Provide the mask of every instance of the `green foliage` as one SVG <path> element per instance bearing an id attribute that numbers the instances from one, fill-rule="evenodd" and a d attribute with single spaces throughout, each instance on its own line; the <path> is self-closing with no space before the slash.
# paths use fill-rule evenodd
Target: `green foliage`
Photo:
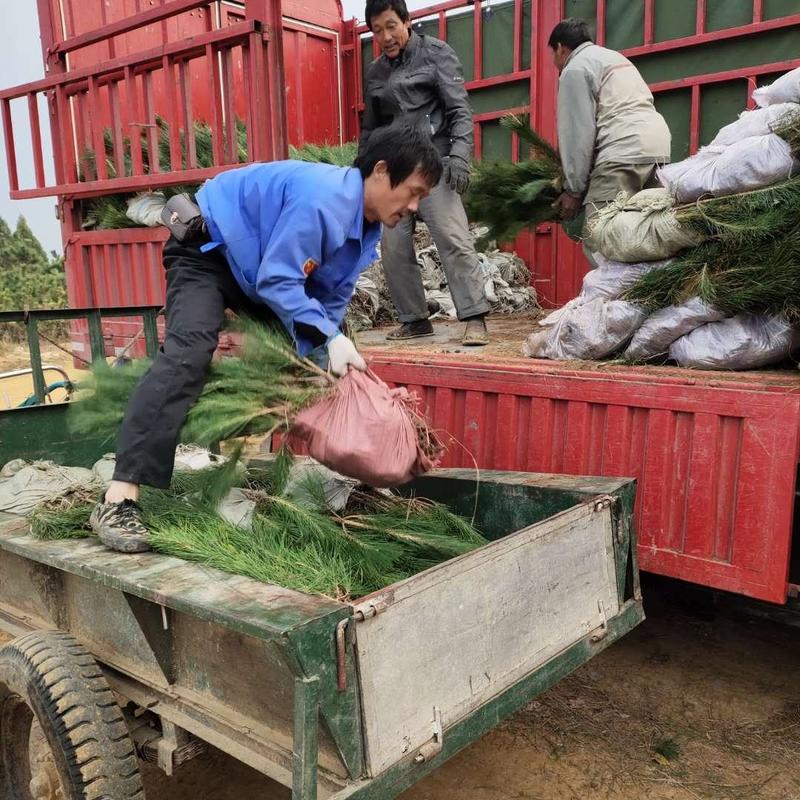
<path id="1" fill-rule="evenodd" d="M 358 144 L 356 140 L 339 145 L 319 145 L 308 143 L 299 148 L 289 146 L 289 155 L 291 159 L 328 164 L 344 167 L 352 166 L 358 151 Z"/>
<path id="2" fill-rule="evenodd" d="M 246 434 L 263 434 L 285 427 L 299 410 L 320 396 L 325 387 L 326 375 L 314 365 L 296 355 L 282 329 L 271 327 L 254 320 L 240 319 L 236 326 L 244 335 L 241 357 L 220 359 L 212 364 L 206 385 L 196 404 L 190 410 L 182 432 L 182 440 L 204 445 Z M 71 404 L 69 419 L 73 431 L 79 434 L 107 434 L 112 437 L 121 422 L 127 402 L 137 382 L 149 367 L 149 362 L 142 360 L 120 368 L 97 364 L 91 376 L 81 385 L 78 400 Z"/>
<path id="3" fill-rule="evenodd" d="M 225 465 L 194 473 L 177 473 L 168 492 L 144 488 L 140 502 L 145 523 L 151 531 L 151 546 L 158 552 L 300 591 L 345 599 L 360 597 L 486 543 L 467 521 L 450 513 L 444 506 L 420 499 L 409 500 L 363 490 L 355 496 L 360 513 L 335 514 L 323 508 L 310 508 L 280 494 L 266 492 L 264 480 L 271 468 L 248 474 L 239 469 L 236 456 Z M 87 526 L 91 503 L 83 503 L 65 509 L 33 512 L 32 533 L 40 539 L 73 538 L 89 535 Z M 233 483 L 241 484 L 257 503 L 250 530 L 244 530 L 227 523 L 215 510 L 223 486 L 226 492 Z M 311 494 L 325 494 L 321 484 L 308 487 Z M 281 472 L 286 466 L 285 455 L 282 465 L 279 459 L 271 466 Z M 308 477 L 309 483 L 322 478 Z"/>
<path id="4" fill-rule="evenodd" d="M 789 144 L 792 151 L 796 157 L 800 152 L 800 112 L 795 110 L 787 113 L 773 124 L 772 131 L 782 138 Z"/>
<path id="5" fill-rule="evenodd" d="M 654 753 L 667 761 L 675 761 L 681 756 L 681 747 L 679 742 L 673 738 L 667 738 L 653 743 L 652 749 Z"/>
<path id="6" fill-rule="evenodd" d="M 46 254 L 38 240 L 32 232 L 24 217 L 20 217 L 13 232 L 5 221 L 0 217 L 0 310 L 9 311 L 30 308 L 50 308 L 65 307 L 67 300 L 63 260 L 54 253 Z M 8 330 L 0 330 L 0 338 L 19 340 L 24 339 L 24 330 L 19 326 L 4 326 Z M 51 334 L 61 335 L 66 327 L 62 324 L 56 323 L 47 326 Z"/>
<path id="7" fill-rule="evenodd" d="M 558 175 L 553 173 L 549 162 L 536 159 L 516 163 L 508 162 L 478 162 L 474 167 L 474 173 L 468 192 L 464 198 L 465 209 L 470 220 L 488 226 L 489 230 L 479 247 L 491 240 L 501 243 L 511 242 L 522 229 L 535 226 L 542 222 L 556 219 L 557 213 L 552 206 L 560 193 Z"/>
<path id="8" fill-rule="evenodd" d="M 83 227 L 87 229 L 116 229 L 142 226 L 127 217 L 127 201 L 135 195 L 129 193 L 107 195 L 87 201 L 84 207 Z M 164 172 L 189 168 L 185 130 L 180 130 L 179 137 L 180 162 L 173 167 L 170 143 L 170 125 L 159 115 L 156 119 L 156 148 L 159 171 Z M 198 168 L 214 167 L 213 140 L 210 126 L 206 122 L 194 121 L 194 141 Z M 238 163 L 246 163 L 248 156 L 246 123 L 237 117 L 235 123 L 235 152 Z M 109 178 L 118 177 L 113 138 L 110 129 L 104 129 L 104 142 L 106 167 Z M 80 181 L 95 180 L 97 176 L 95 151 L 88 147 L 81 157 Z M 140 132 L 145 175 L 155 173 L 154 160 L 150 154 L 149 140 L 145 132 Z M 125 176 L 132 176 L 132 143 L 129 137 L 122 139 L 122 157 Z M 165 187 L 159 190 L 168 197 L 183 192 L 193 195 L 199 187 L 196 183 L 182 186 Z M 227 131 L 223 131 L 223 152 L 227 153 Z"/>
<path id="9" fill-rule="evenodd" d="M 545 161 L 549 162 L 553 170 L 561 171 L 561 165 L 559 153 L 552 145 L 531 127 L 529 115 L 525 114 L 520 115 L 510 114 L 501 118 L 500 125 L 519 136 L 522 143 L 527 144 L 530 156 L 536 156 Z"/>
<path id="10" fill-rule="evenodd" d="M 53 540 L 69 538 L 86 538 L 89 534 L 88 520 L 93 504 L 84 502 L 76 505 L 60 509 L 38 508 L 34 510 L 30 517 L 31 534 L 36 538 L 43 540 Z"/>
<path id="11" fill-rule="evenodd" d="M 105 230 L 138 227 L 142 226 L 127 216 L 127 200 L 134 195 L 126 194 L 116 194 L 98 197 L 86 201 L 82 228 L 87 229 Z"/>
<path id="12" fill-rule="evenodd" d="M 524 227 L 533 227 L 542 222 L 556 219 L 558 215 L 552 205 L 560 193 L 562 178 L 561 164 L 557 151 L 530 127 L 528 117 L 511 115 L 501 119 L 501 124 L 518 134 L 530 148 L 529 158 L 516 162 L 479 162 L 474 165 L 472 182 L 463 202 L 470 221 L 487 225 L 490 231 L 478 243 L 481 247 L 493 240 L 499 243 L 511 242 Z"/>
<path id="13" fill-rule="evenodd" d="M 691 297 L 698 296 L 729 314 L 745 312 L 783 313 L 791 320 L 800 322 L 800 177 L 772 187 L 732 196 L 709 199 L 677 210 L 676 215 L 679 220 L 711 236 L 708 242 L 683 252 L 668 266 L 645 274 L 634 283 L 624 297 L 651 310 L 682 302 Z"/>

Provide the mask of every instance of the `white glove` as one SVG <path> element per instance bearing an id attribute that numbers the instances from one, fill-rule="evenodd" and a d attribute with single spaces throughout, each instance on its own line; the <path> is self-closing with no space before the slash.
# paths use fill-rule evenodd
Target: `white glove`
<path id="1" fill-rule="evenodd" d="M 327 347 L 329 359 L 329 364 L 331 372 L 338 377 L 343 377 L 347 372 L 349 364 L 361 371 L 365 371 L 367 367 L 366 363 L 351 340 L 342 334 L 338 334 L 328 342 Z"/>

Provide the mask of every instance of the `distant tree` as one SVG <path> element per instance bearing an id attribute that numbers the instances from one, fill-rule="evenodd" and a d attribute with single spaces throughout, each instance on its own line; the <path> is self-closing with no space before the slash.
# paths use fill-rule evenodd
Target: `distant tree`
<path id="1" fill-rule="evenodd" d="M 30 228 L 24 217 L 20 216 L 13 234 L 6 221 L 0 218 L 0 310 L 17 310 L 31 308 L 66 307 L 67 299 L 63 259 L 52 252 L 48 255 Z"/>

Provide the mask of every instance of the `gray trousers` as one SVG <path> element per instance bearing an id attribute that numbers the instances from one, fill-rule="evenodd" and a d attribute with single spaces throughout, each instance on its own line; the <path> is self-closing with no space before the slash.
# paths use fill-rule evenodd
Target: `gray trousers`
<path id="1" fill-rule="evenodd" d="M 416 219 L 420 219 L 427 224 L 439 253 L 459 320 L 486 313 L 491 309 L 485 295 L 482 272 L 469 230 L 467 218 L 460 196 L 442 180 L 420 204 L 417 214 L 403 218 L 395 228 L 384 227 L 381 248 L 382 262 L 390 294 L 401 322 L 411 322 L 429 317 L 421 273 L 414 248 L 413 237 Z"/>

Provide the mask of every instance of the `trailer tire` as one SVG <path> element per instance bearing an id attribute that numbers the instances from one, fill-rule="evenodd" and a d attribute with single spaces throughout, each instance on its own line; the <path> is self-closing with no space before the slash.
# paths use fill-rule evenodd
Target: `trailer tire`
<path id="1" fill-rule="evenodd" d="M 14 640 L 0 649 L 0 800 L 55 798 L 66 800 L 143 800 L 144 793 L 135 749 L 120 708 L 95 659 L 74 637 L 61 631 L 33 632 Z M 37 738 L 41 739 L 42 748 L 31 745 Z"/>

